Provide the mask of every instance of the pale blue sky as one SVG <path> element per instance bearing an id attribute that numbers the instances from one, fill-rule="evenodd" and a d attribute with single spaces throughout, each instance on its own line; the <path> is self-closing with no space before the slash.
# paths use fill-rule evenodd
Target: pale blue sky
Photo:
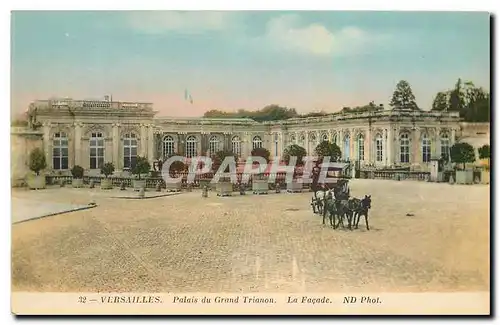
<path id="1" fill-rule="evenodd" d="M 387 104 L 398 81 L 404 79 L 410 82 L 420 107 L 428 109 L 436 92 L 451 87 L 459 76 L 489 90 L 490 67 L 489 42 L 489 13 L 443 12 L 294 12 L 278 11 L 256 12 L 142 12 L 134 11 L 112 12 L 47 12 L 13 12 L 12 18 L 12 110 L 24 111 L 31 100 L 55 96 L 79 98 L 98 98 L 111 93 L 114 100 L 144 101 L 153 102 L 162 115 L 197 116 L 210 109 L 235 110 L 241 108 L 256 109 L 272 103 L 295 107 L 301 112 L 320 110 L 332 112 L 347 106 L 362 105 L 372 101 Z M 190 89 L 194 102 L 190 105 L 184 101 L 184 88 Z"/>

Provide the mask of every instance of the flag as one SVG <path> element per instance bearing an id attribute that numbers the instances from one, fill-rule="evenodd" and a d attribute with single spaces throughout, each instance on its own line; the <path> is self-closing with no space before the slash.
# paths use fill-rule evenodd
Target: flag
<path id="1" fill-rule="evenodd" d="M 185 89 L 185 96 L 184 96 L 186 101 L 189 101 L 192 105 L 193 103 L 193 99 L 191 95 L 188 91 L 189 90 Z"/>

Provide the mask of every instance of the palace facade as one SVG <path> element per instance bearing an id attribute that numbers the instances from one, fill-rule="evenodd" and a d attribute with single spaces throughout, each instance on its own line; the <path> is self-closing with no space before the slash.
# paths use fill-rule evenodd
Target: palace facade
<path id="1" fill-rule="evenodd" d="M 114 162 L 117 174 L 130 168 L 137 156 L 145 156 L 152 162 L 174 153 L 189 157 L 208 154 L 224 149 L 231 150 L 243 159 L 250 155 L 253 148 L 262 147 L 269 149 L 272 157 L 281 156 L 288 145 L 297 144 L 305 148 L 310 156 L 321 141 L 332 141 L 338 145 L 342 153 L 342 159 L 359 161 L 361 165 L 378 168 L 403 167 L 407 166 L 419 170 L 425 170 L 431 159 L 447 154 L 451 145 L 468 134 L 466 123 L 462 123 L 457 112 L 444 112 L 389 110 L 359 113 L 337 113 L 321 117 L 297 118 L 279 121 L 259 122 L 245 118 L 172 118 L 158 116 L 151 103 L 131 102 L 73 100 L 69 99 L 36 100 L 29 106 L 30 127 L 23 130 L 15 127 L 12 131 L 13 137 L 14 173 L 26 173 L 28 149 L 34 146 L 37 138 L 44 150 L 48 164 L 48 173 L 67 173 L 75 165 L 81 165 L 89 175 L 100 173 L 99 167 L 106 162 Z M 487 134 L 480 136 L 489 139 L 489 122 Z"/>

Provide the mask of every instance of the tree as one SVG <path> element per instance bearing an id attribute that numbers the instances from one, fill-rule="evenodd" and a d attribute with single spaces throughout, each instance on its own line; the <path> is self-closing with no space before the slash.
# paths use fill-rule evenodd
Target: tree
<path id="1" fill-rule="evenodd" d="M 418 107 L 416 103 L 415 98 L 410 85 L 406 80 L 400 80 L 397 85 L 391 100 L 390 105 L 394 109 L 414 110 L 418 110 Z"/>
<path id="2" fill-rule="evenodd" d="M 83 178 L 84 172 L 84 168 L 78 165 L 76 165 L 71 169 L 71 173 L 74 179 L 79 179 Z"/>
<path id="3" fill-rule="evenodd" d="M 448 102 L 448 93 L 446 92 L 438 92 L 435 97 L 432 106 L 432 111 L 447 111 L 449 103 Z"/>
<path id="4" fill-rule="evenodd" d="M 254 148 L 251 152 L 251 156 L 258 156 L 263 157 L 266 161 L 266 163 L 268 163 L 270 159 L 270 153 L 267 149 L 263 148 Z"/>
<path id="5" fill-rule="evenodd" d="M 454 88 L 450 91 L 449 98 L 449 106 L 448 106 L 450 111 L 457 111 L 461 113 L 462 116 L 464 112 L 463 110 L 464 106 L 464 95 L 462 89 L 462 82 L 460 78 L 459 78 L 456 83 Z"/>
<path id="6" fill-rule="evenodd" d="M 105 175 L 106 178 L 108 178 L 108 176 L 113 174 L 115 170 L 114 164 L 110 162 L 106 162 L 101 168 L 101 173 Z"/>
<path id="7" fill-rule="evenodd" d="M 283 153 L 283 159 L 287 165 L 290 161 L 290 158 L 294 156 L 297 157 L 296 165 L 303 165 L 303 159 L 307 154 L 306 149 L 298 145 L 294 144 L 293 144 L 285 148 L 285 149 Z"/>
<path id="8" fill-rule="evenodd" d="M 131 171 L 132 174 L 137 175 L 139 180 L 141 179 L 141 174 L 146 174 L 150 172 L 151 166 L 147 158 L 145 157 L 138 156 L 134 165 L 132 166 Z"/>
<path id="9" fill-rule="evenodd" d="M 478 149 L 479 157 L 481 159 L 488 159 L 488 168 L 490 164 L 490 146 L 488 145 L 484 145 Z"/>
<path id="10" fill-rule="evenodd" d="M 211 160 L 212 158 L 212 171 L 217 172 L 217 171 L 226 157 L 232 157 L 236 160 L 237 160 L 237 156 L 230 150 L 221 150 L 212 155 Z M 227 166 L 223 172 L 229 172 L 229 166 Z"/>
<path id="11" fill-rule="evenodd" d="M 323 141 L 315 147 L 315 152 L 321 162 L 323 159 L 323 157 L 330 157 L 330 161 L 333 162 L 338 161 L 341 157 L 341 151 L 339 147 L 334 143 L 330 143 L 329 141 Z"/>
<path id="12" fill-rule="evenodd" d="M 42 149 L 38 148 L 34 148 L 31 152 L 29 158 L 29 169 L 36 173 L 37 176 L 39 176 L 40 171 L 46 168 L 47 164 L 46 163 L 45 155 Z"/>
<path id="13" fill-rule="evenodd" d="M 475 154 L 473 146 L 468 143 L 462 142 L 460 143 L 456 143 L 451 147 L 450 152 L 450 157 L 452 162 L 457 163 L 462 163 L 463 165 L 464 170 L 465 168 L 465 164 L 467 163 L 471 163 L 475 162 Z"/>

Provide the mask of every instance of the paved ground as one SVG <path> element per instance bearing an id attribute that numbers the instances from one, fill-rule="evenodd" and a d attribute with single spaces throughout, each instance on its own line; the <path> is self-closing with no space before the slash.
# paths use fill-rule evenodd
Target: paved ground
<path id="1" fill-rule="evenodd" d="M 211 191 L 209 199 L 202 199 L 200 192 L 143 200 L 128 200 L 112 199 L 98 190 L 78 189 L 54 189 L 36 192 L 13 191 L 13 197 L 71 204 L 86 204 L 92 199 L 98 204 L 96 208 L 17 224 L 12 226 L 12 290 L 47 291 L 67 291 L 246 292 L 422 291 L 489 290 L 489 187 L 390 181 L 356 180 L 351 183 L 351 194 L 355 196 L 372 195 L 371 230 L 360 229 L 350 232 L 323 227 L 319 216 L 313 215 L 309 206 L 311 193 L 254 195 L 219 198 Z"/>

